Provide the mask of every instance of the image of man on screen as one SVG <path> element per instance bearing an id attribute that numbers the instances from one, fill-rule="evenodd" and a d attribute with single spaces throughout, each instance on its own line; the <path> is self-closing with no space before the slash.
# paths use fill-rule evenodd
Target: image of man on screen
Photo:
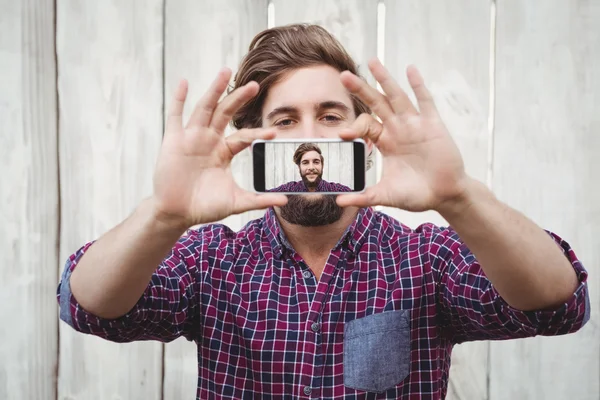
<path id="1" fill-rule="evenodd" d="M 301 177 L 301 181 L 294 181 L 286 183 L 270 190 L 272 192 L 351 192 L 350 188 L 339 183 L 329 182 L 322 179 L 325 161 L 320 147 L 314 143 L 302 143 L 295 151 L 293 157 L 293 161 L 298 168 Z"/>

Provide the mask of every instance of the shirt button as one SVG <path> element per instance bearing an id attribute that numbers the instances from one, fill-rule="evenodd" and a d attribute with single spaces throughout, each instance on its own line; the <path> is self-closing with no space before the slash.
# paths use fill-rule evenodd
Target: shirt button
<path id="1" fill-rule="evenodd" d="M 319 331 L 320 327 L 319 323 L 315 322 L 313 323 L 312 323 L 311 327 L 312 331 L 317 332 Z"/>
<path id="2" fill-rule="evenodd" d="M 312 391 L 311 387 L 307 386 L 305 386 L 303 390 L 303 391 L 305 395 L 310 395 Z"/>
<path id="3" fill-rule="evenodd" d="M 310 271 L 304 271 L 303 273 L 303 277 L 307 279 L 311 278 L 312 275 Z"/>

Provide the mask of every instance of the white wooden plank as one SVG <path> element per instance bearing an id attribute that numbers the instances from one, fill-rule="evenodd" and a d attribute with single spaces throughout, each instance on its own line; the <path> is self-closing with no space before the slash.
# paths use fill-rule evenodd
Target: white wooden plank
<path id="1" fill-rule="evenodd" d="M 378 2 L 374 0 L 309 0 L 299 1 L 273 0 L 274 10 L 274 21 L 276 26 L 285 25 L 293 23 L 314 23 L 322 26 L 330 32 L 339 40 L 359 66 L 359 73 L 365 77 L 370 84 L 375 85 L 375 82 L 367 67 L 367 61 L 377 55 L 377 10 Z M 377 182 L 377 168 L 375 164 L 367 171 L 367 185 L 372 185 Z"/>
<path id="2" fill-rule="evenodd" d="M 471 176 L 485 182 L 488 168 L 488 125 L 490 37 L 490 2 L 478 0 L 461 0 L 449 2 L 442 2 L 431 0 L 408 0 L 402 1 L 386 0 L 385 5 L 385 65 L 414 100 L 405 75 L 406 67 L 414 63 L 422 73 L 443 119 L 461 151 L 467 171 Z M 486 391 L 488 343 L 483 342 L 461 344 L 455 348 L 452 357 L 448 398 L 479 399 L 485 398 Z M 424 222 L 431 222 L 442 225 L 448 225 L 436 212 L 414 213 L 384 207 L 385 212 L 395 217 L 408 226 L 415 227 Z"/>
<path id="3" fill-rule="evenodd" d="M 9 0 L 0 0 L 0 135 L 0 239 L 0 252 L 3 256 L 0 271 L 3 281 L 0 293 L 0 318 L 2 322 L 0 348 L 0 399 L 56 399 L 55 389 L 58 335 L 57 307 L 55 301 L 58 254 L 56 246 L 58 231 L 58 181 L 56 97 L 54 46 L 54 3 L 49 0 L 16 2 Z"/>
<path id="4" fill-rule="evenodd" d="M 182 0 L 167 0 L 165 19 L 165 98 L 169 99 L 179 79 L 184 78 L 188 79 L 190 85 L 188 99 L 184 111 L 184 121 L 188 117 L 195 104 L 208 88 L 221 67 L 227 66 L 235 73 L 241 59 L 246 53 L 251 40 L 257 33 L 267 28 L 267 0 L 218 0 L 204 1 Z M 165 362 L 164 393 L 165 399 L 191 398 L 196 393 L 197 383 L 197 352 L 195 344 L 180 339 L 165 346 Z M 244 151 L 233 159 L 232 168 L 235 179 L 244 188 L 251 188 L 252 168 L 250 152 Z M 264 215 L 264 210 L 230 217 L 222 221 L 233 229 L 237 230 L 250 219 Z"/>
<path id="5" fill-rule="evenodd" d="M 519 398 L 554 399 L 599 399 L 600 354 L 599 325 L 600 253 L 597 237 L 597 228 L 600 223 L 600 192 L 597 187 L 600 162 L 597 154 L 600 150 L 598 105 L 600 101 L 600 34 L 597 23 L 600 19 L 600 4 L 594 0 L 571 1 L 552 0 L 533 4 L 528 2 L 506 1 L 498 2 L 496 60 L 496 108 L 494 144 L 493 188 L 501 200 L 522 211 L 543 227 L 556 232 L 570 243 L 588 270 L 592 317 L 588 325 L 575 335 L 549 338 L 537 338 L 491 344 L 491 363 L 490 398 L 494 400 Z"/>
<path id="6" fill-rule="evenodd" d="M 61 227 L 60 260 L 64 260 L 86 242 L 98 237 L 127 217 L 144 197 L 152 193 L 152 176 L 162 136 L 162 62 L 163 4 L 161 0 L 149 0 L 99 2 L 70 0 L 60 0 L 57 5 L 57 32 L 58 84 L 60 107 Z M 73 399 L 161 399 L 162 344 L 150 342 L 117 344 L 74 332 L 70 327 L 60 324 L 60 366 L 58 386 L 59 397 Z"/>

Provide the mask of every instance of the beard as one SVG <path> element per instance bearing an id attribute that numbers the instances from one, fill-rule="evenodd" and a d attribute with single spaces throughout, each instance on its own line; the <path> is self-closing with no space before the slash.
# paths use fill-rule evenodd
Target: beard
<path id="1" fill-rule="evenodd" d="M 318 175 L 314 182 L 309 181 L 306 175 L 309 175 L 307 174 L 301 175 L 302 180 L 306 187 L 309 188 L 317 188 L 322 179 L 322 173 L 318 173 Z"/>
<path id="2" fill-rule="evenodd" d="M 337 222 L 341 217 L 343 213 L 343 209 L 337 205 L 336 200 L 337 195 L 288 195 L 288 203 L 280 208 L 282 218 L 292 224 L 308 227 L 323 226 Z"/>

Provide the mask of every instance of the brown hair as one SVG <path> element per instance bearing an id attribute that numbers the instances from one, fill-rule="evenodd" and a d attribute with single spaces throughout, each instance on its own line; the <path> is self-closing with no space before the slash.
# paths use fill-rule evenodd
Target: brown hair
<path id="1" fill-rule="evenodd" d="M 358 67 L 337 39 L 320 26 L 307 24 L 293 24 L 273 28 L 262 31 L 253 39 L 249 47 L 249 51 L 242 61 L 234 80 L 234 89 L 242 86 L 251 81 L 256 81 L 260 87 L 257 95 L 237 111 L 232 120 L 233 126 L 238 129 L 247 128 L 256 128 L 262 126 L 262 109 L 268 90 L 287 73 L 295 69 L 327 64 L 341 72 L 347 70 L 358 75 Z M 352 96 L 353 108 L 357 117 L 362 113 L 371 113 L 369 107 L 357 97 Z"/>
<path id="2" fill-rule="evenodd" d="M 301 162 L 303 155 L 311 151 L 316 151 L 320 155 L 321 163 L 325 162 L 321 150 L 319 146 L 313 143 L 302 143 L 296 150 L 294 153 L 293 158 L 294 163 L 299 166 Z"/>

